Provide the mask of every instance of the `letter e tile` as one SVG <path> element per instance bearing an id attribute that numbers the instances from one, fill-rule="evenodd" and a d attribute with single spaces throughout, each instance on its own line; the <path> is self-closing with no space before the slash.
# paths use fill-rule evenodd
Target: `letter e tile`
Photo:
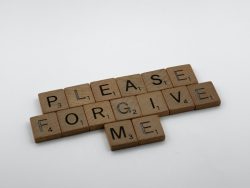
<path id="1" fill-rule="evenodd" d="M 167 68 L 168 75 L 169 75 L 173 85 L 175 87 L 181 86 L 194 84 L 198 83 L 197 79 L 191 66 L 192 65 L 187 64 L 186 65 L 182 65 L 173 67 Z"/>
<path id="2" fill-rule="evenodd" d="M 97 102 L 104 101 L 117 98 L 120 98 L 121 96 L 120 92 L 115 79 L 113 78 L 109 79 L 103 80 L 93 82 L 90 84 L 94 95 L 95 99 Z"/>
<path id="3" fill-rule="evenodd" d="M 200 109 L 208 108 L 212 107 L 219 106 L 221 103 L 220 99 L 212 82 L 208 82 L 192 85 L 188 86 L 188 89 L 194 102 L 196 111 L 197 110 Z"/>
<path id="4" fill-rule="evenodd" d="M 160 118 L 156 115 L 152 115 L 154 116 L 149 116 L 133 119 L 132 121 L 137 137 L 138 141 L 140 145 L 145 144 L 161 141 L 165 140 L 165 136 L 164 131 L 160 122 Z"/>

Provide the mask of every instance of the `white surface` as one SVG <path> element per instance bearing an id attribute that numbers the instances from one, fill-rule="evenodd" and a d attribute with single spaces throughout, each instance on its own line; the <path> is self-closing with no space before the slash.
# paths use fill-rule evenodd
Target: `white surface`
<path id="1" fill-rule="evenodd" d="M 250 120 L 249 116 L 250 44 L 250 0 L 180 1 L 176 0 L 128 1 L 63 1 L 59 0 L 37 1 L 20 1 L 0 0 L 0 80 L 1 84 L 0 105 L 1 122 L 0 139 L 0 188 L 23 187 L 27 188 L 110 187 L 179 188 L 231 188 L 235 187 L 250 188 Z M 162 118 L 162 123 L 168 139 L 164 142 L 138 147 L 117 152 L 111 152 L 103 130 L 88 133 L 38 144 L 34 144 L 29 121 L 29 117 L 41 114 L 37 94 L 41 92 L 107 78 L 137 73 L 187 63 L 191 63 L 200 82 L 212 80 L 215 85 L 222 100 L 222 107 L 181 114 Z"/>

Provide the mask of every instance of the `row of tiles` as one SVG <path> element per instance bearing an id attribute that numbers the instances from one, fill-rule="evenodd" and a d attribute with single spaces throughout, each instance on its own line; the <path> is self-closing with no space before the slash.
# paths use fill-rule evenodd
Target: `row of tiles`
<path id="1" fill-rule="evenodd" d="M 150 116 L 146 116 L 132 119 L 128 120 L 123 120 L 105 124 L 104 128 L 111 150 L 115 150 L 147 144 L 151 143 L 165 140 L 165 134 L 161 124 L 159 116 L 155 115 Z M 41 125 L 39 129 L 44 133 L 47 132 L 43 137 L 37 138 L 37 142 L 59 138 L 63 136 L 68 136 L 74 134 L 86 132 L 89 130 L 85 123 L 82 127 L 80 124 L 74 124 L 74 131 L 71 127 L 67 127 L 71 129 L 70 135 L 68 131 L 67 135 L 61 134 L 60 129 L 66 129 L 65 124 L 59 124 L 57 118 L 56 113 L 49 113 L 44 115 L 44 119 L 41 120 Z M 79 111 L 81 107 L 76 107 Z"/>
<path id="2" fill-rule="evenodd" d="M 55 113 L 54 112 L 30 118 L 34 137 L 36 142 L 39 142 L 55 138 L 98 129 L 103 128 L 104 124 L 112 122 L 136 118 L 139 117 L 151 115 L 156 115 L 163 116 L 197 109 L 201 109 L 220 105 L 220 99 L 211 81 L 206 83 L 195 84 L 187 86 L 183 86 L 164 90 L 141 94 L 136 96 L 124 97 L 116 99 L 88 104 L 78 107 L 61 110 Z"/>
<path id="3" fill-rule="evenodd" d="M 92 82 L 89 84 L 85 84 L 69 87 L 62 89 L 47 92 L 39 93 L 39 99 L 43 113 L 55 112 L 60 110 L 74 107 L 93 103 L 115 99 L 123 97 L 134 96 L 145 93 L 149 92 L 158 91 L 171 88 L 194 84 L 198 83 L 198 82 L 191 66 L 188 64 L 174 67 L 147 72 L 146 73 L 108 79 Z"/>
<path id="4" fill-rule="evenodd" d="M 159 116 L 154 115 L 152 116 L 147 116 L 130 120 L 127 120 L 105 124 L 104 128 L 111 150 L 115 150 L 142 145 L 165 140 L 165 134 L 161 124 Z"/>

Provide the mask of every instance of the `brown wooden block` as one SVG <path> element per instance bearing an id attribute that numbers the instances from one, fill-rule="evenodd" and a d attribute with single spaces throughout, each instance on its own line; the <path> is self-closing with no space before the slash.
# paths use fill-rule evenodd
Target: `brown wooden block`
<path id="1" fill-rule="evenodd" d="M 192 65 L 187 64 L 185 65 L 178 66 L 167 68 L 168 75 L 169 75 L 173 85 L 175 87 L 181 86 L 194 84 L 198 83 L 197 79 L 195 75 L 191 66 Z"/>
<path id="2" fill-rule="evenodd" d="M 94 130 L 103 128 L 105 123 L 107 123 L 115 121 L 115 118 L 109 101 L 102 101 L 104 102 L 99 102 L 91 104 L 84 105 L 84 110 L 89 124 L 90 130 Z"/>
<path id="3" fill-rule="evenodd" d="M 118 99 L 110 100 L 112 108 L 115 115 L 116 120 L 122 120 L 129 119 L 142 116 L 141 115 L 141 111 L 139 105 L 135 96 L 130 96 L 132 97 L 127 97 Z"/>
<path id="4" fill-rule="evenodd" d="M 83 85 L 71 86 L 73 87 L 68 87 L 64 89 L 67 100 L 70 107 L 75 107 L 80 106 L 85 104 L 94 103 L 95 101 L 94 97 L 92 93 L 92 91 L 89 84 L 81 84 Z"/>
<path id="5" fill-rule="evenodd" d="M 150 115 L 156 115 L 156 114 L 160 116 L 165 116 L 169 114 L 169 110 L 161 92 L 162 91 L 157 91 L 153 92 L 140 95 L 137 96 L 137 97 L 142 113 L 143 116 Z"/>
<path id="6" fill-rule="evenodd" d="M 170 111 L 170 114 L 174 114 L 183 112 L 190 111 L 195 109 L 195 106 L 190 95 L 188 90 L 186 86 L 176 87 L 178 88 L 167 89 L 162 91 L 164 97 Z"/>
<path id="7" fill-rule="evenodd" d="M 35 142 L 40 142 L 49 140 L 61 137 L 61 132 L 56 114 L 57 113 L 50 113 L 46 114 L 33 117 L 30 118 L 33 134 Z"/>
<path id="8" fill-rule="evenodd" d="M 74 107 L 76 108 L 72 108 L 64 110 L 58 111 L 57 114 L 58 119 L 60 127 L 61 127 L 62 134 L 63 136 L 67 136 L 79 133 L 81 133 L 89 131 L 89 128 L 87 120 L 85 114 L 83 110 L 83 107 Z"/>
<path id="9" fill-rule="evenodd" d="M 122 77 L 116 78 L 117 83 L 120 90 L 122 96 L 124 97 L 128 96 L 132 96 L 140 94 L 145 93 L 147 92 L 144 83 L 140 74 L 137 74 L 135 75 L 126 76 Z"/>
<path id="10" fill-rule="evenodd" d="M 96 101 L 103 101 L 118 98 L 122 97 L 121 96 L 120 92 L 115 79 L 111 78 L 112 79 L 109 79 L 98 81 L 93 82 L 90 84 Z"/>
<path id="11" fill-rule="evenodd" d="M 137 146 L 138 144 L 137 138 L 132 124 L 131 120 L 123 120 L 125 121 L 121 121 L 105 124 L 104 129 L 105 127 L 105 132 L 109 142 L 111 149 L 111 150 L 115 151 L 114 150 L 122 149 L 130 147 Z"/>
<path id="12" fill-rule="evenodd" d="M 133 119 L 132 121 L 137 138 L 140 145 L 145 144 L 161 141 L 165 140 L 165 136 L 164 131 L 161 124 L 159 116 L 155 115 L 151 116 L 147 116 L 139 118 Z"/>
<path id="13" fill-rule="evenodd" d="M 170 88 L 174 87 L 173 86 L 167 73 L 165 69 L 159 69 L 161 70 L 157 70 L 149 72 L 143 73 L 142 76 L 143 79 L 147 89 L 147 91 L 151 92 L 152 91 L 156 91 L 165 89 Z"/>
<path id="14" fill-rule="evenodd" d="M 40 103 L 42 110 L 43 113 L 46 113 L 58 111 L 64 109 L 69 108 L 65 94 L 63 89 L 59 89 L 59 90 L 50 91 L 38 94 Z"/>
<path id="15" fill-rule="evenodd" d="M 219 97 L 213 84 L 210 80 L 209 82 L 202 83 L 188 86 L 188 89 L 190 93 L 192 98 L 195 105 L 195 109 L 202 109 L 217 106 L 219 106 L 221 102 Z"/>

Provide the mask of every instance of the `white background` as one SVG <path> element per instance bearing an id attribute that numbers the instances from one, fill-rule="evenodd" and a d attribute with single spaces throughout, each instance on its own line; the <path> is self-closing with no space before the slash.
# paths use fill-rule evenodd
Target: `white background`
<path id="1" fill-rule="evenodd" d="M 231 188 L 235 187 L 250 188 L 250 117 L 249 113 L 250 47 L 250 0 L 211 0 L 207 1 L 189 0 L 151 0 L 97 1 L 71 0 L 65 1 L 59 0 L 23 1 L 0 0 L 0 81 L 1 85 L 0 102 L 0 188 L 24 187 L 29 188 L 107 187 L 182 188 Z M 200 82 L 212 80 L 222 100 L 221 107 L 165 117 L 161 119 L 167 138 L 165 142 L 142 146 L 115 152 L 111 152 L 103 130 L 96 131 L 38 144 L 34 144 L 29 118 L 41 114 L 37 93 L 103 79 L 148 71 L 187 63 L 191 64 Z"/>

